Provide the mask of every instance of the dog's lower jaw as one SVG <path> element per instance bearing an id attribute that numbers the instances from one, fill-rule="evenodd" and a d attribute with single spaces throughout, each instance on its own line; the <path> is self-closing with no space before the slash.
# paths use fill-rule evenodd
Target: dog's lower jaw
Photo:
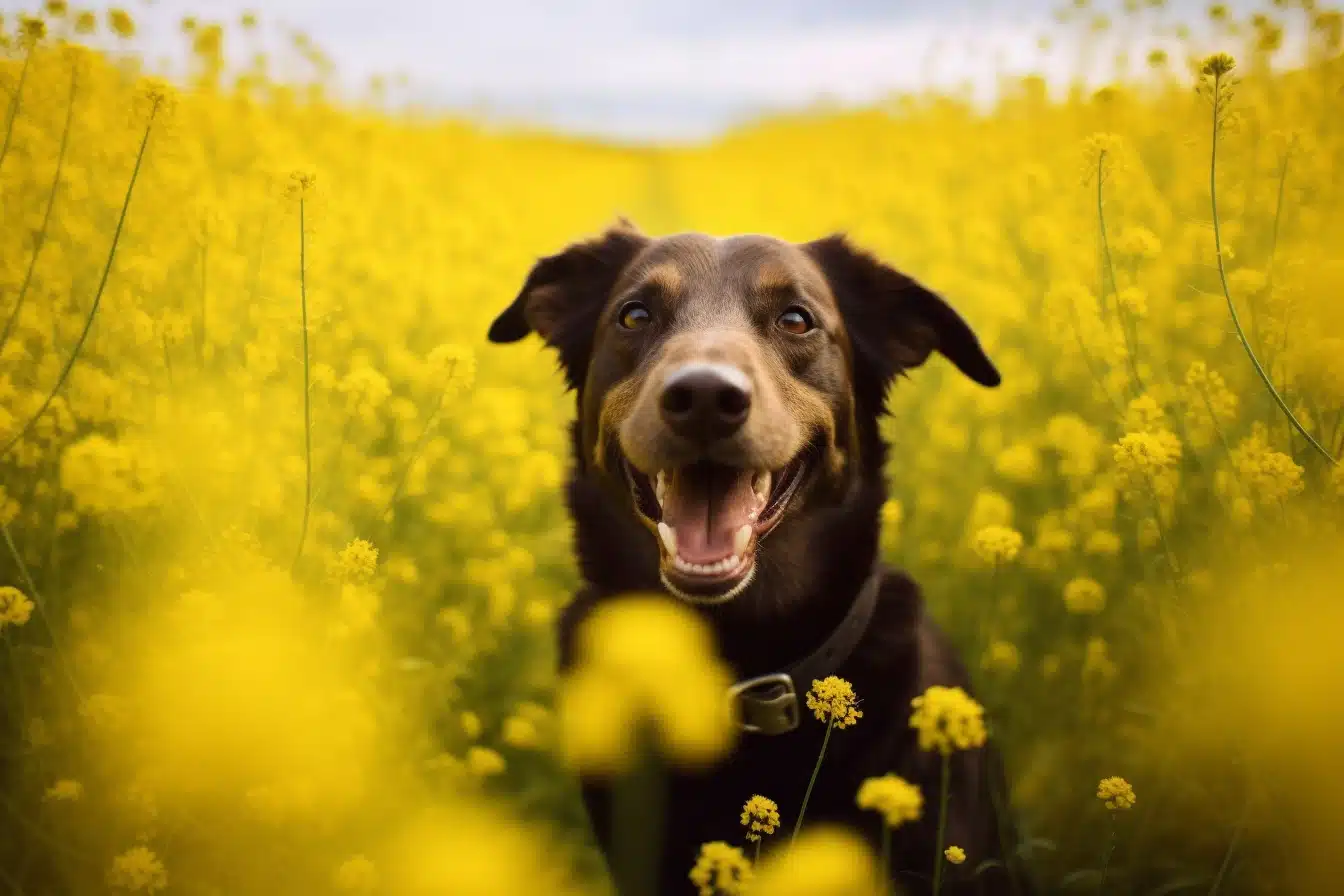
<path id="1" fill-rule="evenodd" d="M 756 566 L 754 561 L 744 575 L 727 590 L 718 594 L 697 595 L 688 593 L 679 589 L 670 582 L 665 572 L 660 569 L 659 577 L 663 586 L 673 597 L 690 604 L 701 606 L 713 606 L 728 603 L 742 594 L 750 585 L 755 578 Z"/>

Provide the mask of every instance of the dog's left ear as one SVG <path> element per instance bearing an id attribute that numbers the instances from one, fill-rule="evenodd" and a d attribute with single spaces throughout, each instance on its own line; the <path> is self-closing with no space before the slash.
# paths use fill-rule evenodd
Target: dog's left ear
<path id="1" fill-rule="evenodd" d="M 559 253 L 542 258 L 533 266 L 515 299 L 493 322 L 488 332 L 488 339 L 495 343 L 514 343 L 534 331 L 558 353 L 570 387 L 578 389 L 584 380 L 598 317 L 622 271 L 650 241 L 626 219 L 620 218 L 599 237 L 572 244 Z"/>
<path id="2" fill-rule="evenodd" d="M 801 246 L 819 267 L 831 287 L 860 360 L 870 363 L 884 386 L 902 370 L 922 365 L 934 350 L 945 356 L 964 374 L 977 383 L 991 388 L 1000 384 L 1000 375 L 967 322 L 941 297 L 869 253 L 853 246 L 845 236 L 837 234 Z"/>

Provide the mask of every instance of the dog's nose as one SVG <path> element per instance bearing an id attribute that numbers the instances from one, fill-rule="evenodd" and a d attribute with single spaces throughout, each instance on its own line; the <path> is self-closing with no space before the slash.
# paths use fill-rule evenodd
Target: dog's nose
<path id="1" fill-rule="evenodd" d="M 668 426 L 683 438 L 704 443 L 731 436 L 746 422 L 751 407 L 751 383 L 748 377 L 736 367 L 715 363 L 696 363 L 683 366 L 669 375 L 665 381 L 661 398 L 661 414 Z"/>

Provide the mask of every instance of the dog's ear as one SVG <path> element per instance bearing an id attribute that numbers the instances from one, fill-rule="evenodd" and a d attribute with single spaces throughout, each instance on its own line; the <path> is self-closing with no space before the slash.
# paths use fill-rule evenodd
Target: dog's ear
<path id="1" fill-rule="evenodd" d="M 600 236 L 572 244 L 561 252 L 541 259 L 534 265 L 515 299 L 493 322 L 487 337 L 493 343 L 515 343 L 533 331 L 558 352 L 570 387 L 578 388 L 584 379 L 597 319 L 620 274 L 649 240 L 625 218 L 620 218 Z"/>
<path id="2" fill-rule="evenodd" d="M 819 267 L 828 282 L 841 311 L 855 349 L 857 363 L 868 363 L 884 388 L 901 371 L 922 365 L 934 350 L 945 356 L 966 376 L 987 388 L 1000 384 L 1000 375 L 967 322 L 937 294 L 836 234 L 806 244 L 802 247 Z"/>

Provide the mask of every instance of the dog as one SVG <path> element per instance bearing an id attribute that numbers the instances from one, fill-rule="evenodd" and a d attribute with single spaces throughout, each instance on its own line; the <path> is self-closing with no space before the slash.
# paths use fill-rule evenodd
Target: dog
<path id="1" fill-rule="evenodd" d="M 695 608 L 712 626 L 722 656 L 743 684 L 732 691 L 743 732 L 728 760 L 698 772 L 674 772 L 665 792 L 657 894 L 690 893 L 689 871 L 705 841 L 741 842 L 740 816 L 745 799 L 759 793 L 778 801 L 786 842 L 826 731 L 801 704 L 812 680 L 835 674 L 851 682 L 862 701 L 863 719 L 831 737 L 804 823 L 851 827 L 878 850 L 881 818 L 856 806 L 855 795 L 863 779 L 892 772 L 919 786 L 926 800 L 921 820 L 893 830 L 889 874 L 899 893 L 931 893 L 942 765 L 940 753 L 918 750 L 910 700 L 932 685 L 969 687 L 969 676 L 948 640 L 926 613 L 915 582 L 879 561 L 880 511 L 887 497 L 883 474 L 887 449 L 877 427 L 892 380 L 939 353 L 976 384 L 994 388 L 1001 377 L 967 322 L 943 298 L 838 234 L 799 244 L 757 234 L 717 238 L 692 232 L 653 239 L 622 217 L 600 234 L 538 261 L 488 332 L 491 343 L 513 343 L 534 332 L 553 350 L 577 405 L 566 494 L 583 586 L 558 619 L 560 670 L 572 666 L 575 628 L 597 604 L 628 592 L 660 592 Z M 942 893 L 1030 893 L 1016 850 L 1001 759 L 991 744 L 953 755 L 944 843 L 965 849 L 966 865 L 944 867 Z M 610 782 L 584 779 L 580 790 L 599 845 L 611 857 L 613 810 Z M 651 896 L 617 879 L 624 896 Z"/>

